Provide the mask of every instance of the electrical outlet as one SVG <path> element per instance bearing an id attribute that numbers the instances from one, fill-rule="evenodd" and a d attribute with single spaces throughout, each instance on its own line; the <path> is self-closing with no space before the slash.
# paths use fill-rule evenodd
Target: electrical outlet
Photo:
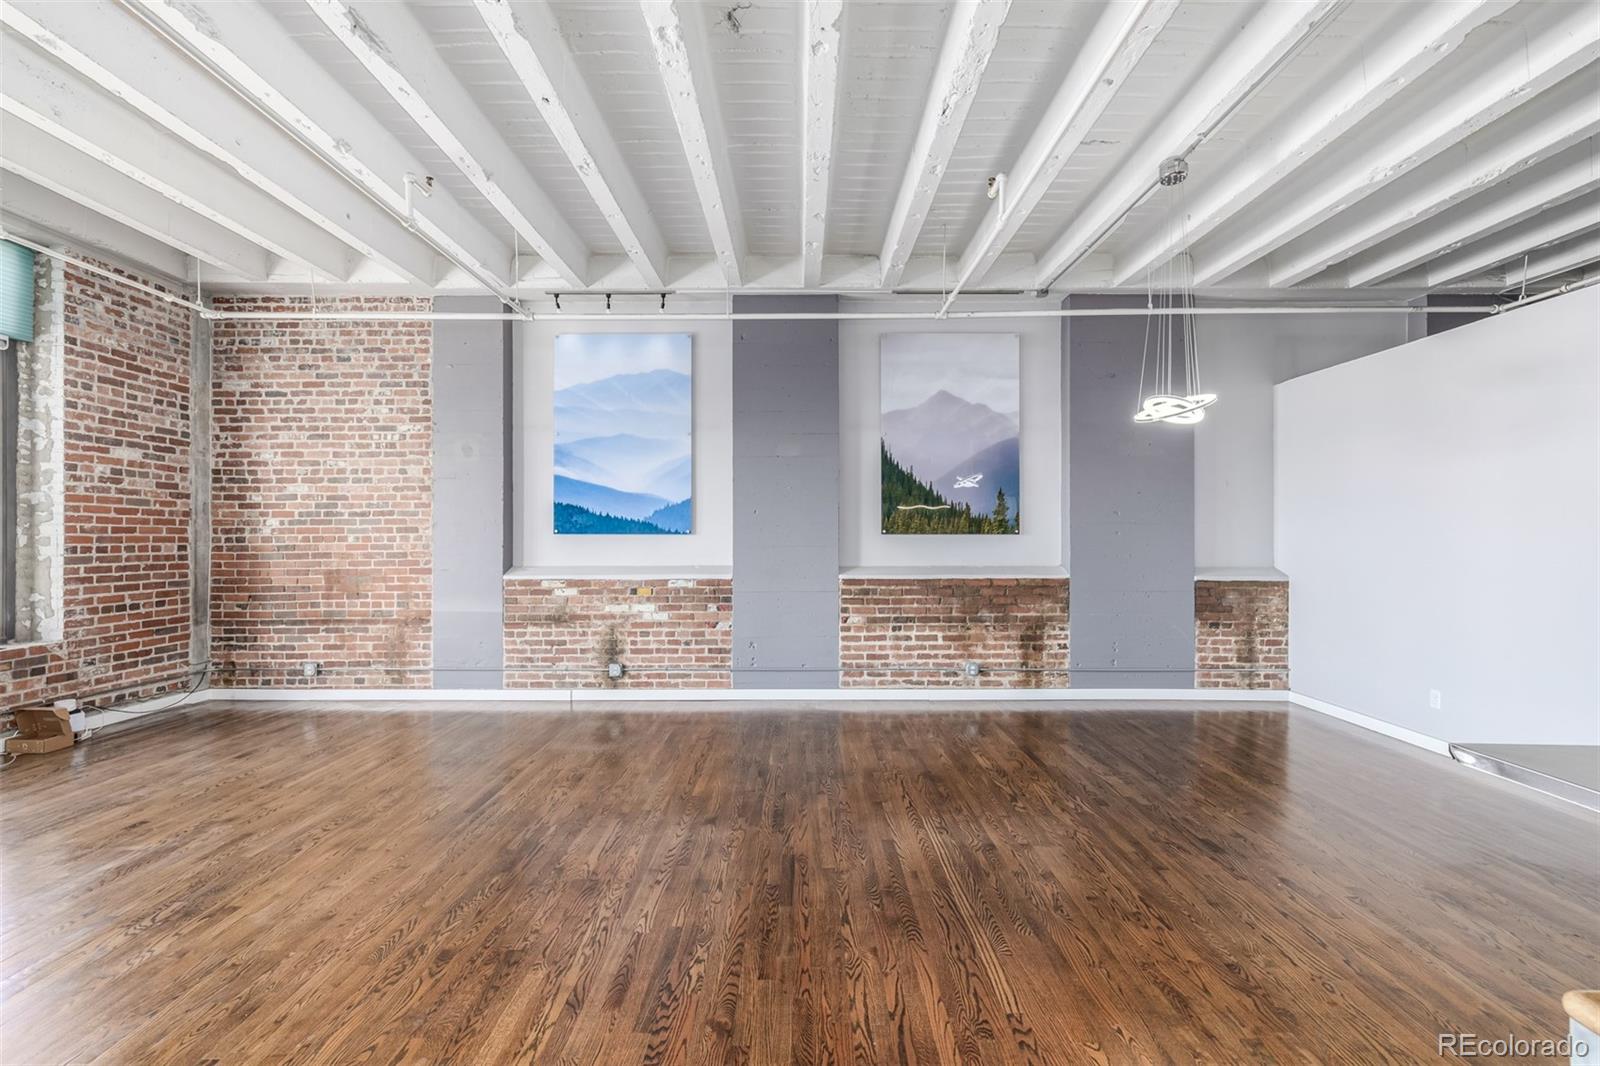
<path id="1" fill-rule="evenodd" d="M 301 670 L 304 677 L 314 677 L 319 675 L 320 671 L 320 663 L 313 661 L 303 662 Z"/>
<path id="2" fill-rule="evenodd" d="M 963 671 L 965 675 L 970 678 L 975 678 L 980 676 L 981 672 L 981 667 L 979 663 L 974 661 L 968 661 L 963 664 Z"/>
<path id="3" fill-rule="evenodd" d="M 624 673 L 624 666 L 619 662 L 611 661 L 607 666 L 607 676 L 611 679 L 617 679 L 622 677 Z"/>
<path id="4" fill-rule="evenodd" d="M 1442 705 L 1442 696 L 1440 690 L 1430 688 L 1428 696 L 1429 708 L 1436 710 L 1441 709 Z"/>

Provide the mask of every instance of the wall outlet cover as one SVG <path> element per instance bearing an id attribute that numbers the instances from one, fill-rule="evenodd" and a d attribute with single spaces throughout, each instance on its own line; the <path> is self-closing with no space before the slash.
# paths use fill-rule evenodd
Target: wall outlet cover
<path id="1" fill-rule="evenodd" d="M 1429 707 L 1436 710 L 1442 708 L 1442 695 L 1440 690 L 1430 689 L 1428 696 Z"/>

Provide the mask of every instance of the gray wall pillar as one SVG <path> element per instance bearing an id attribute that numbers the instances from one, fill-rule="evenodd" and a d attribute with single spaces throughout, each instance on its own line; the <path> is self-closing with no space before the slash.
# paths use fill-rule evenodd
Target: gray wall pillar
<path id="1" fill-rule="evenodd" d="M 735 321 L 733 331 L 733 686 L 748 688 L 833 688 L 839 685 L 839 361 L 837 320 Z M 734 312 L 836 312 L 837 296 L 735 296 Z"/>
<path id="2" fill-rule="evenodd" d="M 1062 318 L 1062 347 L 1071 379 L 1069 388 L 1071 665 L 1073 686 L 1087 688 L 1192 687 L 1194 683 L 1194 456 L 1192 428 L 1159 424 L 1134 424 L 1145 330 L 1144 316 Z M 1065 301 L 1067 307 L 1143 307 L 1144 296 L 1074 296 Z"/>
<path id="3" fill-rule="evenodd" d="M 1487 295 L 1469 294 L 1431 294 L 1419 298 L 1413 302 L 1419 313 L 1408 316 L 1408 340 L 1415 340 L 1441 333 L 1488 317 L 1483 312 L 1452 310 L 1463 307 L 1478 307 L 1493 301 Z"/>
<path id="4" fill-rule="evenodd" d="M 511 323 L 495 321 L 437 321 L 434 327 L 432 361 L 433 411 L 433 686 L 437 688 L 502 688 L 503 644 L 503 577 L 510 549 L 508 419 Z M 435 300 L 438 311 L 499 311 L 501 304 L 495 298 L 463 297 Z"/>

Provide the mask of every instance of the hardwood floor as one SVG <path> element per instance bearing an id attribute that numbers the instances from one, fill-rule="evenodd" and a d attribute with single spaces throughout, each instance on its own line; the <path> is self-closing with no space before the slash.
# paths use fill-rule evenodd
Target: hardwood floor
<path id="1" fill-rule="evenodd" d="M 1429 756 L 1296 711 L 1092 711 L 912 714 L 813 712 L 498 713 L 255 705 L 198 709 L 1 771 L 0 1052 L 6 1062 L 642 1063 L 1399 1062 L 1435 1060 L 1437 1031 L 1552 1038 L 1565 1032 L 1560 993 L 1600 983 L 1600 822 Z"/>

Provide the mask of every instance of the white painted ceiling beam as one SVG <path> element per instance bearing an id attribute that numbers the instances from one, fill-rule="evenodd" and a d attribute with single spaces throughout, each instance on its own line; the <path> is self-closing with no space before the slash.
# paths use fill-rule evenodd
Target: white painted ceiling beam
<path id="1" fill-rule="evenodd" d="M 210 4 L 202 10 L 176 0 L 122 0 L 146 16 L 208 70 L 265 113 L 398 218 L 407 218 L 405 175 L 425 176 L 428 170 L 353 95 L 307 53 L 266 9 L 255 3 Z M 513 274 L 513 251 L 504 236 L 493 234 L 442 188 L 435 188 L 431 197 L 418 200 L 410 222 L 418 233 L 497 294 L 505 294 Z"/>
<path id="2" fill-rule="evenodd" d="M 1006 176 L 1005 189 L 989 209 L 976 234 L 962 254 L 948 306 L 957 292 L 982 279 L 1000 256 L 1105 111 L 1120 88 L 1179 6 L 1168 0 L 1137 0 L 1129 3 L 1110 3 L 1088 37 L 1041 121 Z"/>
<path id="3" fill-rule="evenodd" d="M 0 227 L 9 233 L 50 245 L 65 243 L 80 249 L 105 255 L 129 265 L 159 273 L 176 280 L 188 280 L 190 275 L 190 257 L 179 249 L 111 219 L 91 208 L 62 196 L 15 173 L 0 175 Z"/>
<path id="4" fill-rule="evenodd" d="M 0 4 L 0 24 L 108 94 L 216 161 L 363 256 L 407 280 L 430 287 L 437 274 L 437 253 L 387 212 L 325 166 L 310 166 L 276 125 L 206 73 L 182 61 L 147 25 L 116 5 L 26 1 Z M 227 131 L 224 141 L 206 131 Z"/>
<path id="5" fill-rule="evenodd" d="M 1274 73 L 1279 64 L 1313 36 L 1342 5 L 1342 0 L 1320 0 L 1314 3 L 1298 3 L 1293 0 L 1269 0 L 1212 63 L 1175 108 L 1142 140 L 1143 144 L 1077 213 L 1069 226 L 1040 259 L 1038 286 L 1044 289 L 1096 247 L 1154 187 L 1161 162 L 1168 157 L 1189 152 Z"/>
<path id="6" fill-rule="evenodd" d="M 0 168 L 21 176 L 57 194 L 210 265 L 253 280 L 265 281 L 272 270 L 267 250 L 173 202 L 170 198 L 12 115 L 0 113 Z"/>
<path id="7" fill-rule="evenodd" d="M 880 291 L 880 263 L 876 255 L 825 254 L 817 284 L 801 287 L 799 256 L 745 256 L 745 291 L 768 293 Z M 718 263 L 711 255 L 676 255 L 669 258 L 664 287 L 677 292 L 725 292 L 727 287 Z M 606 290 L 637 290 L 637 278 L 630 261 L 623 255 L 604 254 L 591 257 L 591 284 L 585 291 L 572 293 L 577 299 L 602 299 Z M 999 258 L 985 279 L 984 289 L 973 294 L 1000 291 L 1019 294 L 1031 291 L 1036 259 L 1028 252 L 1011 252 Z M 940 295 L 949 287 L 949 264 L 939 255 L 913 256 L 905 266 L 901 288 Z M 1090 261 L 1080 276 L 1084 286 L 1100 288 L 1109 284 L 1109 259 L 1100 263 Z M 525 267 L 520 295 L 536 295 L 551 289 L 550 279 Z M 458 272 L 441 280 L 440 288 L 460 292 L 466 277 Z"/>
<path id="8" fill-rule="evenodd" d="M 803 19 L 801 45 L 801 82 L 803 95 L 802 146 L 801 258 L 803 287 L 814 287 L 820 279 L 824 251 L 836 121 L 843 0 L 804 0 L 800 7 Z"/>
<path id="9" fill-rule="evenodd" d="M 1451 164 L 1434 180 L 1419 186 L 1408 177 L 1365 199 L 1359 207 L 1272 254 L 1268 274 L 1272 287 L 1289 287 L 1426 220 L 1600 132 L 1600 76 L 1570 78 L 1545 95 L 1526 102 L 1511 115 L 1443 154 L 1443 161 Z"/>
<path id="10" fill-rule="evenodd" d="M 1346 283 L 1353 288 L 1380 284 L 1400 274 L 1527 219 L 1551 206 L 1600 190 L 1600 140 L 1591 138 L 1587 143 L 1572 147 L 1544 165 L 1472 196 L 1461 209 L 1442 218 L 1435 226 L 1413 226 L 1387 245 L 1349 263 L 1345 270 Z"/>
<path id="11" fill-rule="evenodd" d="M 438 53 L 424 28 L 404 4 L 388 2 L 345 3 L 341 0 L 306 0 L 308 7 L 487 200 L 517 234 L 570 285 L 584 286 L 589 250 L 553 202 L 546 195 Z"/>
<path id="12" fill-rule="evenodd" d="M 1003 190 L 995 199 L 961 257 L 948 303 L 954 300 L 955 293 L 982 279 L 1007 246 L 1088 134 L 1178 7 L 1176 0 L 1134 0 L 1128 3 L 1109 3 L 1084 42 L 1037 127 L 1006 174 Z"/>
<path id="13" fill-rule="evenodd" d="M 1600 227 L 1600 198 L 1584 197 L 1553 208 L 1520 225 L 1516 226 L 1429 263 L 1427 269 L 1428 285 L 1433 288 L 1443 287 L 1484 272 L 1500 264 L 1508 264 L 1507 279 L 1519 278 L 1522 270 L 1513 261 L 1532 251 L 1565 241 L 1576 235 Z"/>
<path id="14" fill-rule="evenodd" d="M 46 56 L 33 51 L 8 34 L 4 38 L 5 83 L 0 86 L 0 109 L 161 194 L 176 204 L 286 260 L 329 279 L 345 279 L 351 271 L 351 253 L 340 241 L 295 215 L 212 160 L 163 135 L 111 99 L 95 90 L 79 87 L 77 76 Z"/>
<path id="15" fill-rule="evenodd" d="M 576 63 L 547 0 L 528 0 L 514 5 L 508 0 L 474 0 L 477 10 L 492 38 L 505 56 L 622 247 L 648 286 L 663 286 L 668 250 L 658 225 Z"/>
<path id="16" fill-rule="evenodd" d="M 1541 281 L 1554 276 L 1574 272 L 1591 265 L 1600 263 L 1600 228 L 1584 234 L 1575 239 L 1531 252 L 1527 260 L 1526 275 L 1529 282 Z M 1522 263 L 1515 263 L 1507 270 L 1508 280 L 1514 276 L 1520 283 L 1523 274 Z"/>
<path id="17" fill-rule="evenodd" d="M 1600 131 L 1600 110 L 1595 109 L 1595 99 L 1600 99 L 1600 80 L 1557 86 L 1566 100 L 1547 108 L 1542 101 L 1528 102 L 1492 132 L 1503 135 L 1487 143 L 1475 137 L 1447 153 L 1453 165 L 1424 187 L 1410 187 L 1403 197 L 1390 197 L 1385 191 L 1303 238 L 1273 253 L 1267 275 L 1273 288 L 1288 288 L 1325 271 L 1329 267 L 1425 221 L 1500 181 L 1504 181 Z"/>
<path id="18" fill-rule="evenodd" d="M 1573 4 L 1537 9 L 1543 21 L 1530 24 L 1526 33 L 1508 34 L 1497 54 L 1474 59 L 1480 64 L 1450 92 L 1434 95 L 1436 101 L 1413 119 L 1395 125 L 1366 148 L 1344 151 L 1315 183 L 1283 210 L 1256 212 L 1247 228 L 1202 248 L 1195 257 L 1195 284 L 1206 285 L 1218 282 L 1320 225 L 1349 211 L 1351 207 L 1575 72 L 1600 55 L 1600 22 L 1589 5 Z"/>
<path id="19" fill-rule="evenodd" d="M 918 131 L 886 232 L 880 259 L 882 266 L 880 285 L 886 289 L 896 288 L 916 245 L 982 79 L 1012 0 L 956 0 L 949 15 Z"/>
<path id="20" fill-rule="evenodd" d="M 729 288 L 742 285 L 744 246 L 739 206 L 712 76 L 712 65 L 698 20 L 703 17 L 697 5 L 679 0 L 641 0 L 641 7 L 669 104 L 707 226 L 714 252 Z"/>
<path id="21" fill-rule="evenodd" d="M 1398 32 L 1376 43 L 1376 47 L 1332 86 L 1314 89 L 1311 98 L 1294 102 L 1281 122 L 1236 154 L 1236 161 L 1224 173 L 1200 175 L 1191 194 L 1186 236 L 1191 243 L 1203 239 L 1280 184 L 1453 53 L 1470 32 L 1513 6 L 1516 0 L 1431 0 L 1415 5 L 1413 16 Z M 1116 259 L 1115 281 L 1121 286 L 1138 280 L 1152 267 L 1159 266 L 1179 251 L 1177 234 L 1163 226 Z"/>

